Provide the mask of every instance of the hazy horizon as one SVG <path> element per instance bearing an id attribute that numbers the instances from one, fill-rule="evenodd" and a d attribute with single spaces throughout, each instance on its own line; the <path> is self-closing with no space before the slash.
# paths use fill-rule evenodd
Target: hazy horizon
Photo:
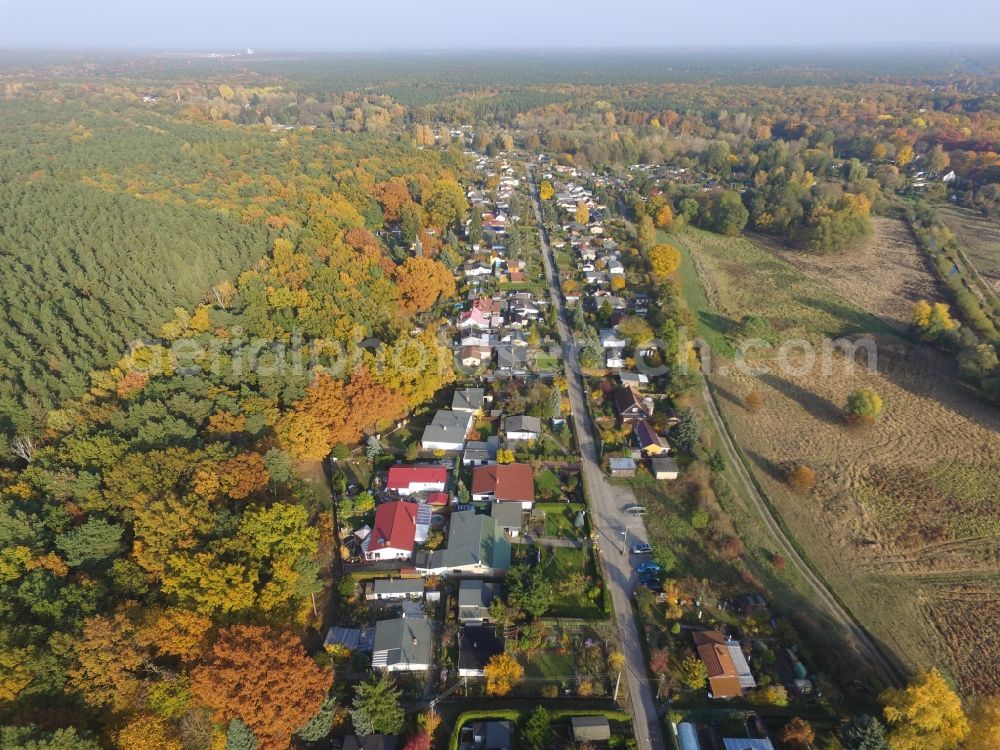
<path id="1" fill-rule="evenodd" d="M 788 0 L 773 0 L 765 12 L 730 0 L 715 4 L 707 14 L 702 6 L 687 4 L 667 9 L 651 0 L 626 0 L 613 6 L 586 0 L 568 7 L 513 0 L 501 8 L 472 13 L 464 3 L 453 0 L 417 4 L 395 0 L 363 7 L 337 7 L 315 0 L 298 0 L 279 6 L 257 0 L 204 2 L 178 0 L 168 6 L 153 6 L 120 0 L 51 0 L 8 7 L 0 34 L 0 48 L 12 50 L 186 52 L 234 52 L 249 48 L 276 53 L 516 50 L 639 50 L 801 48 L 807 46 L 840 47 L 890 45 L 997 45 L 996 29 L 1000 21 L 1000 3 L 988 8 L 975 0 L 955 0 L 943 21 L 940 7 L 925 0 L 874 3 L 846 0 L 832 13 Z"/>

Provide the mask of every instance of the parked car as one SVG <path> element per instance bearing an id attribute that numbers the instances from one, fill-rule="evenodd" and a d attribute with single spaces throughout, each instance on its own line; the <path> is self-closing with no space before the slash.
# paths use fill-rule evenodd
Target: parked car
<path id="1" fill-rule="evenodd" d="M 662 567 L 657 563 L 650 561 L 646 561 L 637 566 L 635 571 L 641 575 L 653 572 L 658 573 L 662 572 Z"/>
<path id="2" fill-rule="evenodd" d="M 641 516 L 646 514 L 646 508 L 643 506 L 638 504 L 635 504 L 624 507 L 623 512 L 632 516 Z"/>
<path id="3" fill-rule="evenodd" d="M 631 551 L 634 554 L 647 554 L 652 553 L 652 547 L 647 543 L 637 543 L 632 546 Z"/>
<path id="4" fill-rule="evenodd" d="M 648 572 L 640 575 L 639 579 L 642 584 L 647 586 L 652 583 L 660 583 L 659 573 L 655 572 Z"/>

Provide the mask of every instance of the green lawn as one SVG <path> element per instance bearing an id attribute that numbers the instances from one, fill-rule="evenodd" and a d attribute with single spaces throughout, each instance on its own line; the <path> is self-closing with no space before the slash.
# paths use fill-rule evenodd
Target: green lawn
<path id="1" fill-rule="evenodd" d="M 711 307 L 692 259 L 691 253 L 679 236 L 658 232 L 658 241 L 670 243 L 680 251 L 682 259 L 678 273 L 683 295 L 690 310 L 696 315 L 698 322 L 698 335 L 708 343 L 712 351 L 720 353 L 724 356 L 731 356 L 733 350 L 727 338 L 728 328 L 717 316 L 711 314 Z"/>
<path id="2" fill-rule="evenodd" d="M 574 527 L 573 523 L 577 512 L 585 507 L 581 504 L 554 502 L 552 503 L 536 503 L 534 507 L 536 511 L 543 511 L 545 515 L 545 535 L 552 537 L 564 537 L 578 540 L 582 535 L 582 531 Z"/>
<path id="3" fill-rule="evenodd" d="M 545 371 L 545 372 L 558 370 L 560 366 L 560 362 L 559 358 L 550 354 L 542 352 L 539 352 L 535 358 L 535 368 L 540 371 Z"/>
<path id="4" fill-rule="evenodd" d="M 566 580 L 572 573 L 582 573 L 596 580 L 599 579 L 591 562 L 589 549 L 553 548 L 551 555 L 546 555 L 543 561 L 547 578 L 557 586 L 559 581 Z M 546 615 L 552 617 L 568 617 L 584 619 L 602 619 L 606 617 L 600 606 L 600 598 L 595 602 L 588 597 L 588 590 L 578 594 L 561 594 L 557 591 L 552 605 Z"/>
<path id="5" fill-rule="evenodd" d="M 525 677 L 529 679 L 544 679 L 554 681 L 568 679 L 573 679 L 575 672 L 574 659 L 571 654 L 562 655 L 546 651 L 524 656 Z"/>
<path id="6" fill-rule="evenodd" d="M 744 314 L 768 319 L 777 335 L 784 339 L 803 338 L 810 340 L 860 333 L 899 334 L 878 318 L 862 310 L 782 260 L 743 237 L 727 237 L 691 227 L 675 235 L 662 235 L 662 239 L 678 247 L 683 257 L 679 274 L 685 298 L 698 320 L 698 332 L 712 347 L 716 354 L 728 355 L 734 350 L 727 338 L 739 334 L 738 327 Z M 693 261 L 695 257 L 711 279 L 699 279 Z M 701 282 L 710 285 L 707 293 Z"/>

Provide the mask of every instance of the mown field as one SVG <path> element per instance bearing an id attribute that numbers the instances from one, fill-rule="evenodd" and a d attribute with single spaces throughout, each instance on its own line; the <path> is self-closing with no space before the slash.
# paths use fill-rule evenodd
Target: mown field
<path id="1" fill-rule="evenodd" d="M 947 204 L 938 207 L 939 213 L 965 250 L 966 254 L 995 294 L 1000 294 L 1000 220 L 985 217 L 979 212 Z"/>
<path id="2" fill-rule="evenodd" d="M 915 248 L 895 247 L 891 264 L 877 251 L 847 257 L 853 275 L 880 279 L 879 293 L 865 298 L 861 281 L 847 286 L 810 259 L 802 259 L 798 268 L 748 241 L 690 232 L 681 237 L 686 248 L 697 261 L 719 320 L 736 320 L 747 313 L 767 318 L 781 334 L 807 338 L 871 332 L 877 345 L 877 371 L 835 356 L 828 367 L 806 367 L 801 357 L 791 357 L 784 369 L 769 352 L 751 363 L 761 369 L 754 375 L 717 365 L 711 377 L 725 415 L 760 481 L 802 546 L 855 615 L 909 667 L 942 663 L 967 693 L 995 692 L 1000 686 L 998 676 L 980 666 L 1000 658 L 1000 648 L 983 624 L 1000 615 L 1000 584 L 996 572 L 1000 554 L 1000 415 L 956 381 L 951 361 L 934 351 L 887 332 L 881 318 L 904 308 L 930 285 Z M 841 417 L 847 394 L 859 387 L 874 387 L 884 398 L 886 413 L 873 427 L 848 428 Z M 815 491 L 794 493 L 783 480 L 787 467 L 804 462 L 818 473 Z M 763 394 L 763 405 L 755 413 L 744 407 L 743 398 L 753 389 Z"/>
<path id="3" fill-rule="evenodd" d="M 826 255 L 803 252 L 777 243 L 762 235 L 753 237 L 756 244 L 857 306 L 880 317 L 891 326 L 905 329 L 910 323 L 912 304 L 919 299 L 944 300 L 944 294 L 938 289 L 928 264 L 915 246 L 910 229 L 900 220 L 876 216 L 873 220 L 873 232 L 862 247 L 841 253 Z"/>

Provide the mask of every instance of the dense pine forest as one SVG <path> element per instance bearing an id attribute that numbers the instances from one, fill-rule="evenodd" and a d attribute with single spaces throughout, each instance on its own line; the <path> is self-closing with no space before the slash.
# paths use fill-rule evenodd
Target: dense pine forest
<path id="1" fill-rule="evenodd" d="M 53 178 L 42 178 L 28 182 L 7 182 L 0 190 L 0 276 L 19 282 L 3 285 L 0 401 L 45 409 L 86 391 L 89 371 L 115 363 L 125 344 L 154 330 L 180 306 L 190 308 L 204 299 L 207 283 L 230 279 L 267 252 L 268 230 L 259 223 L 246 225 L 203 207 L 157 203 Z"/>

